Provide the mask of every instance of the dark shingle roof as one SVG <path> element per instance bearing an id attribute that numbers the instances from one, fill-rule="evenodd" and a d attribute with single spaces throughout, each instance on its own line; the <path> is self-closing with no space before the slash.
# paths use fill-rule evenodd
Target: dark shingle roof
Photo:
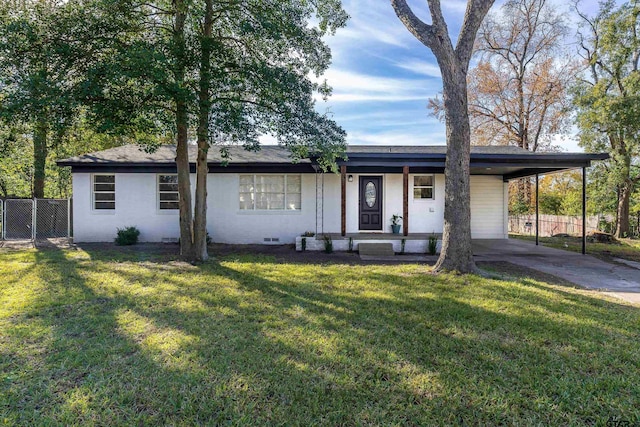
<path id="1" fill-rule="evenodd" d="M 446 154 L 447 147 L 443 145 L 433 146 L 388 146 L 366 145 L 353 145 L 348 147 L 347 153 L 363 153 L 382 154 L 386 153 L 399 154 Z M 512 146 L 472 146 L 470 151 L 474 154 L 526 154 L 530 152 L 521 148 Z"/>
<path id="2" fill-rule="evenodd" d="M 164 163 L 173 164 L 175 160 L 175 145 L 162 145 L 155 152 L 147 153 L 140 146 L 131 144 L 106 150 L 65 159 L 60 161 L 59 165 L 84 164 L 109 163 L 146 164 L 160 164 Z M 229 150 L 231 158 L 229 163 L 291 163 L 290 153 L 284 148 L 279 146 L 263 146 L 259 152 L 248 151 L 239 146 L 230 146 Z M 208 163 L 221 163 L 223 160 L 219 149 L 212 147 L 208 153 Z M 195 146 L 189 146 L 189 162 L 195 162 L 197 150 Z M 310 163 L 309 159 L 300 162 Z"/>
<path id="3" fill-rule="evenodd" d="M 125 145 L 123 146 L 58 161 L 58 166 L 70 166 L 82 168 L 105 167 L 128 167 L 132 168 L 149 167 L 175 167 L 175 145 L 163 145 L 151 154 L 136 145 Z M 338 161 L 339 164 L 359 165 L 387 163 L 397 166 L 399 162 L 405 161 L 411 164 L 418 162 L 433 161 L 444 163 L 447 147 L 443 145 L 404 146 L 400 145 L 352 145 L 347 148 L 348 161 Z M 593 160 L 607 159 L 607 154 L 567 153 L 533 153 L 518 147 L 506 146 L 472 146 L 471 151 L 471 160 L 477 164 L 515 162 L 533 164 L 555 164 L 567 166 L 575 166 L 588 165 Z M 287 148 L 275 145 L 263 145 L 259 151 L 247 151 L 241 146 L 229 146 L 229 165 L 253 167 L 272 167 L 292 164 L 292 158 Z M 220 152 L 220 147 L 209 148 L 208 163 L 213 166 L 224 162 Z M 196 146 L 189 146 L 189 161 L 193 164 L 196 158 Z M 309 158 L 298 161 L 298 167 L 310 167 L 312 162 Z"/>
<path id="4" fill-rule="evenodd" d="M 138 146 L 132 144 L 61 160 L 57 163 L 62 166 L 98 164 L 132 164 L 136 165 L 159 164 L 174 164 L 175 158 L 175 145 L 161 145 L 154 153 L 148 153 Z M 248 151 L 240 146 L 229 146 L 230 164 L 287 164 L 291 163 L 291 157 L 289 151 L 284 147 L 272 145 L 263 145 L 258 152 Z M 347 147 L 347 155 L 361 156 L 371 154 L 377 157 L 383 157 L 387 153 L 393 156 L 405 154 L 414 156 L 419 154 L 441 156 L 446 154 L 446 146 L 402 146 L 352 145 Z M 524 156 L 547 157 L 559 157 L 586 156 L 582 153 L 534 153 L 514 146 L 471 146 L 471 155 L 490 156 L 510 156 L 519 157 Z M 223 163 L 219 148 L 213 147 L 208 151 L 208 163 Z M 196 154 L 196 146 L 189 146 L 189 158 L 191 162 L 195 162 Z M 299 163 L 310 163 L 309 159 L 303 159 Z"/>

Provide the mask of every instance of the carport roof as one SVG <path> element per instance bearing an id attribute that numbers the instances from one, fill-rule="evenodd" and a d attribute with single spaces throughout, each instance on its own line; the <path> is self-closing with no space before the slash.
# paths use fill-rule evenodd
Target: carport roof
<path id="1" fill-rule="evenodd" d="M 590 166 L 591 162 L 608 158 L 608 154 L 566 153 L 533 153 L 517 147 L 507 146 L 472 146 L 471 151 L 471 174 L 501 175 L 506 180 L 536 174 Z M 411 172 L 427 172 L 438 173 L 443 171 L 446 157 L 446 146 L 405 146 L 351 145 L 347 147 L 347 160 L 339 160 L 338 164 L 347 166 L 348 172 L 396 172 L 409 165 Z M 164 172 L 175 171 L 175 145 L 163 145 L 150 154 L 137 145 L 132 144 L 57 161 L 59 166 L 71 166 L 74 172 Z M 210 170 L 218 172 L 259 171 L 280 171 L 313 172 L 314 159 L 302 159 L 294 164 L 287 148 L 281 146 L 263 145 L 259 151 L 248 151 L 240 146 L 228 146 L 229 158 L 224 159 L 219 148 L 213 147 L 208 152 L 208 162 Z M 189 160 L 194 165 L 196 156 L 196 146 L 189 146 Z"/>

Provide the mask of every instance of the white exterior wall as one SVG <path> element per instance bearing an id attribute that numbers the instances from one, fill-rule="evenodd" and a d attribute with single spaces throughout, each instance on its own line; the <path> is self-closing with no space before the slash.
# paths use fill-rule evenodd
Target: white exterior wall
<path id="1" fill-rule="evenodd" d="M 340 175 L 333 173 L 325 173 L 323 178 L 320 174 L 319 179 L 324 179 L 324 198 L 323 205 L 324 205 L 322 213 L 324 221 L 324 225 L 323 230 L 319 230 L 319 232 L 323 231 L 326 233 L 339 233 L 341 230 L 341 192 Z"/>
<path id="2" fill-rule="evenodd" d="M 508 238 L 506 218 L 508 213 L 506 213 L 508 198 L 508 192 L 505 200 L 505 186 L 501 176 L 475 175 L 471 177 L 471 228 L 472 238 L 479 239 L 504 239 Z"/>
<path id="3" fill-rule="evenodd" d="M 430 200 L 424 199 L 413 199 L 413 184 L 415 174 L 410 174 L 409 179 L 409 232 L 416 233 L 442 233 L 444 220 L 444 187 L 445 183 L 443 174 L 436 174 L 434 182 L 434 199 Z"/>
<path id="4" fill-rule="evenodd" d="M 259 243 L 286 244 L 295 243 L 295 238 L 306 231 L 315 231 L 316 212 L 315 189 L 315 174 L 301 174 L 301 209 L 297 211 L 251 211 L 239 209 L 239 174 L 209 174 L 208 181 L 208 197 L 207 228 L 213 241 L 223 243 L 254 244 Z M 265 242 L 265 238 L 279 240 L 271 242 Z"/>
<path id="5" fill-rule="evenodd" d="M 94 210 L 92 203 L 92 173 L 73 173 L 73 234 L 75 242 L 111 242 L 116 238 L 117 228 L 136 226 L 141 232 L 139 239 L 142 242 L 157 242 L 167 238 L 179 238 L 178 210 L 159 210 L 157 198 L 157 175 L 149 173 L 115 173 L 115 210 Z"/>
<path id="6" fill-rule="evenodd" d="M 178 210 L 158 210 L 157 173 L 116 173 L 116 211 L 93 210 L 92 202 L 91 173 L 73 173 L 73 216 L 74 242 L 112 242 L 119 227 L 135 226 L 141 231 L 140 242 L 151 242 L 179 238 Z M 302 198 L 300 211 L 240 211 L 239 206 L 239 174 L 210 174 L 208 178 L 208 209 L 207 213 L 208 231 L 214 242 L 247 244 L 258 243 L 288 244 L 295 242 L 295 238 L 306 231 L 316 231 L 316 174 L 302 174 Z M 473 238 L 507 238 L 506 210 L 508 194 L 500 176 L 471 176 L 471 225 Z M 409 233 L 441 233 L 443 227 L 444 205 L 444 174 L 435 174 L 434 200 L 413 200 L 413 173 L 409 178 Z M 324 174 L 323 232 L 340 233 L 340 176 L 336 174 Z M 390 232 L 390 217 L 394 214 L 402 215 L 402 174 L 378 174 L 383 176 L 383 232 Z M 352 174 L 354 180 L 346 184 L 346 199 L 347 233 L 358 233 L 358 196 L 359 174 Z M 278 240 L 265 243 L 265 238 Z M 192 173 L 192 188 L 195 179 Z M 376 174 L 362 174 L 370 177 Z"/>

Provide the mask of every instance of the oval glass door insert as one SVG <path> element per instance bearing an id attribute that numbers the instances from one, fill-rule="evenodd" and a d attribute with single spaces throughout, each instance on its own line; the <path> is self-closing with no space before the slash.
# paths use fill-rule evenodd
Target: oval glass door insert
<path id="1" fill-rule="evenodd" d="M 374 183 L 370 181 L 366 184 L 365 189 L 365 201 L 368 207 L 372 208 L 375 204 L 376 200 L 376 187 Z"/>

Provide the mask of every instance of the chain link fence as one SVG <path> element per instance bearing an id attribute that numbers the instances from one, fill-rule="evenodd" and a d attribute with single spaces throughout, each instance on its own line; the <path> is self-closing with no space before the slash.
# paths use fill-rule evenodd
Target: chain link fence
<path id="1" fill-rule="evenodd" d="M 70 237 L 71 225 L 71 199 L 7 199 L 0 201 L 0 237 L 4 240 L 44 240 Z"/>

